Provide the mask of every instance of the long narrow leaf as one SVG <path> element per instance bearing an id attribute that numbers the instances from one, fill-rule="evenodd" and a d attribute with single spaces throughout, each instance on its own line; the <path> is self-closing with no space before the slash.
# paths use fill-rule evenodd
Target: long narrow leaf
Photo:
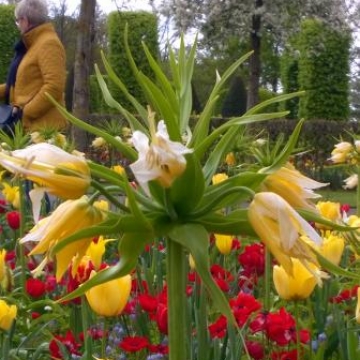
<path id="1" fill-rule="evenodd" d="M 289 100 L 295 97 L 303 96 L 305 93 L 305 91 L 300 91 L 291 93 L 287 94 L 284 94 L 276 96 L 275 97 L 264 101 L 256 105 L 250 109 L 244 114 L 246 115 L 250 115 L 256 113 L 261 110 L 272 104 Z"/>
<path id="2" fill-rule="evenodd" d="M 147 111 L 145 107 L 139 103 L 135 97 L 131 95 L 125 85 L 116 74 L 103 53 L 101 53 L 103 63 L 105 67 L 105 69 L 111 81 L 113 81 L 115 85 L 117 85 L 136 110 L 142 119 L 146 121 L 147 117 Z"/>
<path id="3" fill-rule="evenodd" d="M 175 113 L 179 113 L 178 104 L 177 98 L 172 85 L 162 70 L 158 63 L 153 57 L 151 53 L 145 43 L 141 43 L 144 49 L 145 54 L 147 57 L 149 64 L 153 71 L 156 77 L 158 82 L 162 88 L 163 92 L 164 93 L 165 93 L 172 108 L 175 112 Z"/>
<path id="4" fill-rule="evenodd" d="M 133 131 L 138 130 L 146 134 L 148 133 L 145 127 L 139 122 L 137 118 L 121 105 L 114 99 L 110 92 L 104 79 L 97 66 L 95 64 L 95 72 L 101 90 L 105 101 L 107 105 L 118 110 L 120 114 L 122 114 L 128 122 Z M 147 119 L 147 114 L 140 110 L 143 118 Z"/>
<path id="5" fill-rule="evenodd" d="M 114 137 L 106 132 L 79 119 L 75 117 L 59 104 L 56 101 L 50 94 L 46 93 L 46 95 L 52 103 L 56 106 L 60 113 L 72 123 L 82 129 L 102 138 L 109 144 L 119 151 L 123 153 L 124 156 L 131 160 L 135 161 L 138 156 L 136 151 L 128 145 L 118 140 Z"/>
<path id="6" fill-rule="evenodd" d="M 186 225 L 175 226 L 169 234 L 170 239 L 176 242 L 189 250 L 193 257 L 196 265 L 196 270 L 210 294 L 212 300 L 219 311 L 226 316 L 230 323 L 235 325 L 236 322 L 232 313 L 227 299 L 212 278 L 209 267 L 209 257 L 208 253 L 209 239 L 208 234 L 203 226 L 195 224 L 184 224 Z"/>
<path id="7" fill-rule="evenodd" d="M 212 114 L 212 111 L 216 103 L 214 99 L 218 97 L 221 90 L 226 82 L 239 66 L 251 56 L 253 52 L 249 52 L 233 63 L 225 72 L 221 78 L 220 81 L 215 84 L 202 113 L 196 125 L 191 143 L 191 147 L 199 143 L 204 140 L 208 134 L 209 126 Z"/>
<path id="8" fill-rule="evenodd" d="M 289 157 L 292 153 L 293 152 L 300 134 L 302 127 L 303 124 L 305 120 L 303 119 L 299 121 L 285 146 L 281 152 L 270 166 L 262 169 L 261 170 L 260 172 L 269 174 L 280 168 L 282 166 L 288 161 Z"/>
<path id="9" fill-rule="evenodd" d="M 206 154 L 207 150 L 211 147 L 213 143 L 219 139 L 222 134 L 229 130 L 229 128 L 233 127 L 232 131 L 236 131 L 236 126 L 249 124 L 258 122 L 271 120 L 277 118 L 281 118 L 288 114 L 287 110 L 284 112 L 268 113 L 248 115 L 234 118 L 229 120 L 225 123 L 213 131 L 195 147 L 195 152 L 200 159 Z M 230 137 L 232 135 L 227 135 Z"/>
<path id="10" fill-rule="evenodd" d="M 181 137 L 179 129 L 179 121 L 178 116 L 180 115 L 175 113 L 171 106 L 167 98 L 166 94 L 163 94 L 161 90 L 147 77 L 143 74 L 139 74 L 139 78 L 141 81 L 141 85 L 150 103 L 158 113 L 159 116 L 165 121 L 166 125 L 170 138 L 174 141 L 180 141 Z"/>

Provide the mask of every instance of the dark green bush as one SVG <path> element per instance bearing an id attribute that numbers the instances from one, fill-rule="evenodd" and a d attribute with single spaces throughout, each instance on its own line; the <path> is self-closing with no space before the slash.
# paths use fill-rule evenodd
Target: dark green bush
<path id="1" fill-rule="evenodd" d="M 298 79 L 301 90 L 306 90 L 306 94 L 300 100 L 299 117 L 309 119 L 347 120 L 349 116 L 349 60 L 350 38 L 349 32 L 341 32 L 334 29 L 318 20 L 305 20 L 302 24 L 302 28 L 297 42 L 299 49 L 299 72 Z"/>
<path id="2" fill-rule="evenodd" d="M 247 92 L 245 84 L 243 80 L 240 76 L 237 75 L 232 78 L 230 86 L 224 99 L 221 112 L 223 117 L 230 117 L 239 116 L 243 115 L 246 111 L 247 103 Z"/>
<path id="3" fill-rule="evenodd" d="M 1 51 L 0 62 L 0 83 L 5 83 L 9 65 L 14 54 L 14 46 L 17 41 L 20 37 L 20 33 L 15 24 L 15 20 L 14 11 L 15 7 L 12 5 L 4 5 L 0 4 L 0 34 L 3 34 L 0 38 L 0 47 Z"/>
<path id="4" fill-rule="evenodd" d="M 141 43 L 144 42 L 153 56 L 157 59 L 159 53 L 158 40 L 157 17 L 149 12 L 142 11 L 140 12 L 113 12 L 108 15 L 108 36 L 109 44 L 107 57 L 115 72 L 127 87 L 130 93 L 139 101 L 145 105 L 146 100 L 134 76 L 126 54 L 124 42 L 124 35 L 125 25 L 128 24 L 128 40 L 130 49 L 135 62 L 139 70 L 144 74 L 152 78 L 152 72 L 148 61 L 143 50 Z M 110 90 L 115 99 L 124 106 L 130 108 L 129 104 L 119 89 L 111 83 Z"/>

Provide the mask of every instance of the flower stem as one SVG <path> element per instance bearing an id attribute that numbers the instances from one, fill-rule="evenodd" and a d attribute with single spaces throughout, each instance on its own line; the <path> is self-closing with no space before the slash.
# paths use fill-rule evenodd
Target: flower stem
<path id="1" fill-rule="evenodd" d="M 357 166 L 357 170 L 358 182 L 357 191 L 356 196 L 357 194 L 356 203 L 356 212 L 357 216 L 360 216 L 360 188 L 359 184 L 360 172 L 360 166 Z"/>
<path id="2" fill-rule="evenodd" d="M 266 311 L 270 311 L 270 301 L 271 283 L 272 279 L 271 277 L 272 263 L 272 259 L 271 254 L 267 247 L 265 247 L 265 264 L 264 285 L 265 290 L 264 299 L 264 310 Z"/>
<path id="3" fill-rule="evenodd" d="M 166 259 L 167 275 L 168 297 L 168 324 L 169 346 L 169 360 L 183 360 L 189 358 L 190 349 L 190 345 L 188 333 L 188 329 L 186 321 L 187 317 L 186 284 L 186 277 L 187 273 L 186 262 L 186 258 L 182 246 L 167 238 L 167 254 Z"/>
<path id="4" fill-rule="evenodd" d="M 25 232 L 26 210 L 25 198 L 29 195 L 25 193 L 25 188 L 24 190 L 25 182 L 20 179 L 18 183 L 19 193 L 19 210 L 20 218 L 19 237 L 20 239 L 24 236 Z M 17 241 L 17 245 L 19 249 L 18 259 L 19 257 L 21 276 L 20 274 L 21 283 L 21 287 L 25 292 L 26 272 L 27 267 L 25 261 L 24 245 L 23 245 L 18 242 Z"/>
<path id="5" fill-rule="evenodd" d="M 299 360 L 301 359 L 300 354 L 300 337 L 299 324 L 300 320 L 299 309 L 298 301 L 295 301 L 295 307 L 296 329 L 296 346 L 297 356 L 297 360 Z"/>
<path id="6" fill-rule="evenodd" d="M 81 301 L 81 309 L 82 325 L 84 337 L 85 351 L 81 359 L 84 360 L 93 360 L 92 353 L 92 342 L 90 334 L 88 333 L 89 327 L 89 311 L 85 296 L 82 296 Z"/>

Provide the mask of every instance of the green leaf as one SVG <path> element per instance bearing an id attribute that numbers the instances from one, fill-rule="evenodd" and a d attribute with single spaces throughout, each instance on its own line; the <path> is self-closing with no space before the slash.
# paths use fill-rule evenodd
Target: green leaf
<path id="1" fill-rule="evenodd" d="M 107 60 L 103 52 L 101 52 L 102 60 L 106 71 L 111 81 L 120 88 L 120 89 L 136 110 L 142 119 L 146 122 L 147 118 L 147 109 L 137 101 L 137 99 L 132 96 L 124 84 L 119 78 L 116 74 Z M 139 130 L 143 132 L 145 129 L 141 123 L 137 121 L 135 117 L 131 115 L 131 113 L 126 110 L 117 102 L 113 99 L 108 89 L 106 84 L 102 78 L 102 86 L 103 94 L 107 96 L 109 103 L 106 101 L 109 106 L 116 108 L 128 119 L 129 123 L 133 125 L 135 130 Z M 99 75 L 100 73 L 97 66 L 95 66 L 96 73 L 99 81 Z M 132 119 L 129 122 L 128 116 Z"/>
<path id="2" fill-rule="evenodd" d="M 194 259 L 196 266 L 196 270 L 207 289 L 216 308 L 225 316 L 226 316 L 230 323 L 236 325 L 236 321 L 230 308 L 228 301 L 213 279 L 210 272 L 208 248 L 209 244 L 209 235 L 203 226 L 196 224 L 185 224 L 183 225 L 176 226 L 168 233 L 170 239 L 185 247 L 190 252 Z"/>
<path id="3" fill-rule="evenodd" d="M 167 77 L 162 70 L 158 63 L 153 57 L 145 43 L 142 43 L 142 44 L 150 66 L 154 72 L 155 75 L 158 82 L 161 87 L 164 94 L 166 94 L 168 100 L 171 105 L 171 107 L 177 115 L 180 112 L 178 106 L 179 106 L 177 98 L 171 83 L 168 79 Z"/>
<path id="4" fill-rule="evenodd" d="M 118 173 L 111 169 L 105 166 L 90 161 L 89 160 L 88 165 L 90 169 L 92 178 L 99 178 L 107 181 L 110 183 L 119 187 L 123 190 L 124 188 L 124 181 L 123 179 Z"/>
<path id="5" fill-rule="evenodd" d="M 202 217 L 197 219 L 197 222 L 204 226 L 208 232 L 208 233 L 212 233 L 228 235 L 247 235 L 253 237 L 257 237 L 256 233 L 251 226 L 247 214 L 249 209 L 239 209 L 233 211 L 229 214 L 214 213 L 210 213 Z"/>
<path id="6" fill-rule="evenodd" d="M 358 281 L 360 280 L 360 274 L 348 271 L 334 264 L 327 259 L 317 251 L 312 248 L 310 249 L 314 252 L 321 267 L 326 270 L 333 274 L 345 277 L 345 278 L 349 278 L 354 279 Z"/>
<path id="7" fill-rule="evenodd" d="M 220 80 L 221 81 L 216 82 L 214 86 L 206 104 L 203 110 L 195 127 L 192 139 L 190 145 L 191 147 L 195 148 L 208 136 L 211 117 L 213 114 L 213 110 L 216 104 L 216 101 L 219 97 L 220 92 L 228 80 L 241 64 L 245 61 L 251 56 L 253 52 L 249 52 L 236 61 L 225 71 Z"/>
<path id="8" fill-rule="evenodd" d="M 288 94 L 284 94 L 276 96 L 275 97 L 264 101 L 256 105 L 250 109 L 244 114 L 246 115 L 250 115 L 258 112 L 262 109 L 266 107 L 275 103 L 287 101 L 295 97 L 297 97 L 305 95 L 305 91 L 299 91 L 297 92 L 290 93 Z"/>
<path id="9" fill-rule="evenodd" d="M 284 117 L 288 112 L 278 112 L 274 113 L 268 113 L 237 117 L 227 121 L 227 122 L 216 129 L 203 140 L 195 149 L 196 154 L 200 159 L 204 156 L 213 143 L 218 142 L 215 148 L 209 156 L 213 158 L 210 160 L 208 159 L 206 167 L 209 167 L 211 170 L 219 162 L 219 158 L 221 159 L 226 151 L 233 146 L 234 139 L 237 135 L 239 130 L 239 126 L 253 123 L 263 121 Z"/>
<path id="10" fill-rule="evenodd" d="M 234 205 L 237 202 L 241 200 L 248 199 L 259 186 L 266 177 L 266 174 L 261 174 L 249 172 L 243 172 L 229 178 L 217 184 L 208 186 L 201 201 L 197 207 L 192 213 L 193 216 L 200 216 L 208 212 Z"/>
<path id="11" fill-rule="evenodd" d="M 72 235 L 60 240 L 53 248 L 51 253 L 55 254 L 60 251 L 69 244 L 73 243 L 85 238 L 91 238 L 102 235 L 104 236 L 109 235 L 125 233 L 135 233 L 142 232 L 146 233 L 151 234 L 151 231 L 149 231 L 149 222 L 142 222 L 136 217 L 132 215 L 124 215 L 108 213 L 110 218 L 103 222 L 98 225 L 83 229 L 78 231 Z"/>
<path id="12" fill-rule="evenodd" d="M 296 210 L 302 217 L 308 221 L 311 221 L 317 223 L 322 224 L 332 229 L 337 230 L 343 232 L 349 232 L 353 231 L 357 229 L 357 227 L 352 227 L 347 225 L 335 223 L 323 217 L 317 213 L 316 212 L 302 209 L 296 209 Z"/>
<path id="13" fill-rule="evenodd" d="M 359 328 L 355 327 L 352 329 L 347 329 L 346 333 L 348 358 L 351 359 L 356 359 L 360 358 L 360 351 L 358 339 L 358 329 Z"/>
<path id="14" fill-rule="evenodd" d="M 146 243 L 153 240 L 149 234 L 140 232 L 138 233 L 125 234 L 120 241 L 119 248 L 119 252 L 120 258 L 119 262 L 115 265 L 98 272 L 97 274 L 87 281 L 74 291 L 57 301 L 59 302 L 68 301 L 80 296 L 93 287 L 126 275 L 132 272 L 132 270 L 136 267 L 139 256 L 144 249 Z"/>
<path id="15" fill-rule="evenodd" d="M 144 214 L 140 209 L 138 203 L 137 203 L 135 194 L 134 190 L 130 185 L 128 181 L 127 180 L 125 172 L 124 175 L 124 179 L 125 177 L 124 186 L 127 197 L 128 202 L 133 216 L 137 219 L 142 230 L 143 232 L 146 228 L 150 234 L 152 230 L 151 224 Z"/>
<path id="16" fill-rule="evenodd" d="M 170 198 L 176 212 L 181 216 L 186 216 L 194 209 L 202 197 L 204 192 L 205 184 L 201 166 L 198 160 L 193 153 L 185 154 L 186 162 L 186 168 L 182 175 L 175 180 L 170 188 Z"/>
<path id="17" fill-rule="evenodd" d="M 160 118 L 164 119 L 170 138 L 174 141 L 181 141 L 181 135 L 179 129 L 179 115 L 171 106 L 167 97 L 167 94 L 163 94 L 161 90 L 146 76 L 140 72 L 139 76 L 139 80 L 144 91 L 148 98 L 149 102 L 157 113 Z"/>
<path id="18" fill-rule="evenodd" d="M 138 130 L 145 134 L 149 134 L 147 130 L 136 117 L 122 106 L 115 100 L 111 94 L 103 77 L 100 72 L 99 68 L 95 64 L 95 73 L 102 93 L 105 101 L 107 105 L 118 110 L 120 114 L 122 114 L 127 121 L 129 125 L 133 131 Z M 141 117 L 145 120 L 145 124 L 147 120 L 147 111 L 142 105 L 138 105 L 138 109 L 137 110 Z M 119 86 L 119 82 L 121 82 L 119 78 L 115 77 L 115 73 L 113 76 L 109 75 L 109 78 Z M 109 67 L 105 66 L 105 67 L 108 72 L 110 72 L 110 65 L 107 66 Z M 104 57 L 104 62 L 106 61 Z M 126 89 L 122 91 L 127 91 Z"/>
<path id="19" fill-rule="evenodd" d="M 287 143 L 280 154 L 277 157 L 274 161 L 273 164 L 268 167 L 264 168 L 259 171 L 262 173 L 267 173 L 269 174 L 275 171 L 285 164 L 288 161 L 289 157 L 292 153 L 293 152 L 298 140 L 302 126 L 305 120 L 303 119 L 299 121 L 289 139 Z"/>
<path id="20" fill-rule="evenodd" d="M 126 144 L 120 141 L 111 135 L 106 132 L 79 119 L 75 117 L 70 113 L 62 106 L 58 103 L 56 101 L 50 94 L 46 93 L 46 95 L 49 99 L 56 107 L 62 115 L 66 118 L 73 124 L 80 128 L 104 139 L 107 143 L 111 145 L 120 152 L 126 157 L 130 160 L 135 161 L 137 158 L 137 152 L 133 148 Z"/>

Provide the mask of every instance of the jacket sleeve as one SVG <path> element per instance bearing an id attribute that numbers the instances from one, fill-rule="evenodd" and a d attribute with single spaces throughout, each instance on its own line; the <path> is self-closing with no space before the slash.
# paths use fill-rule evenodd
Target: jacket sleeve
<path id="1" fill-rule="evenodd" d="M 65 51 L 60 42 L 56 39 L 52 39 L 43 43 L 38 55 L 38 64 L 42 78 L 40 89 L 28 103 L 24 106 L 23 111 L 28 118 L 36 120 L 48 112 L 53 105 L 49 100 L 46 95 L 47 94 L 51 95 L 56 101 L 60 102 L 62 101 L 65 87 L 66 71 L 66 62 Z"/>

